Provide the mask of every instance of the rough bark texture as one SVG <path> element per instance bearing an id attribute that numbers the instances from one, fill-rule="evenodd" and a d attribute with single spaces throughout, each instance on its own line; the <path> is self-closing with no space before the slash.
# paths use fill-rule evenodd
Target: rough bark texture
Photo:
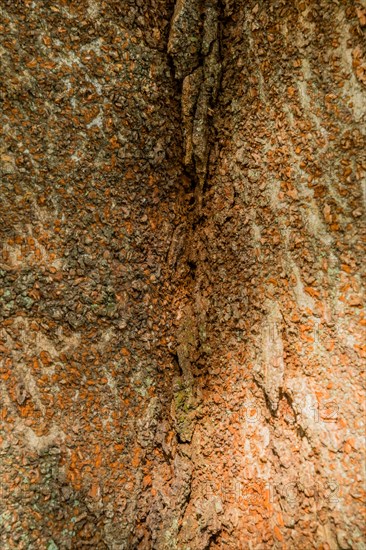
<path id="1" fill-rule="evenodd" d="M 364 459 L 365 445 L 363 367 L 365 327 L 362 287 L 362 184 L 366 167 L 366 112 L 365 3 L 348 0 L 269 1 L 235 0 L 109 0 L 1 1 L 2 129 L 1 152 L 1 393 L 1 548 L 48 549 L 86 548 L 183 550 L 277 548 L 366 549 L 363 515 L 365 511 Z"/>

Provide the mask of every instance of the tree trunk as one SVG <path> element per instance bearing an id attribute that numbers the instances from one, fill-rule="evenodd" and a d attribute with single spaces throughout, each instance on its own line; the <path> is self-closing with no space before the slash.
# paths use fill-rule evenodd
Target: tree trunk
<path id="1" fill-rule="evenodd" d="M 362 185 L 365 169 L 366 6 L 364 1 L 202 0 L 92 0 L 44 2 L 1 0 L 2 61 L 1 222 L 0 292 L 2 548 L 33 549 L 259 549 L 272 548 L 366 549 L 364 522 L 364 321 L 362 285 Z"/>

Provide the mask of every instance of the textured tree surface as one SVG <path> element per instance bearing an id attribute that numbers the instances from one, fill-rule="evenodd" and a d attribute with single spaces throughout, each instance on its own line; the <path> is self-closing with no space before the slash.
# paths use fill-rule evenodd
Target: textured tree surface
<path id="1" fill-rule="evenodd" d="M 365 549 L 365 482 L 364 297 L 362 286 L 362 189 L 366 167 L 366 5 L 364 0 L 176 0 L 36 0 L 1 0 L 1 159 L 0 352 L 1 356 L 0 523 L 1 549 L 183 549 Z"/>

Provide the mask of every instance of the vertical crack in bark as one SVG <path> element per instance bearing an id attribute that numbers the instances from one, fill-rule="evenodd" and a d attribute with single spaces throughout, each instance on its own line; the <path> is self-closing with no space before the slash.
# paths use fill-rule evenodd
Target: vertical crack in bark
<path id="1" fill-rule="evenodd" d="M 218 0 L 180 0 L 176 3 L 169 36 L 168 48 L 175 70 L 175 77 L 181 81 L 181 111 L 183 134 L 183 149 L 184 153 L 183 164 L 191 182 L 191 187 L 194 191 L 194 207 L 186 213 L 186 221 L 178 225 L 172 237 L 167 259 L 169 267 L 174 268 L 179 255 L 183 255 L 186 264 L 190 269 L 190 278 L 193 283 L 196 264 L 195 253 L 193 249 L 199 221 L 202 214 L 202 204 L 208 166 L 210 122 L 219 91 L 221 76 L 220 43 L 220 8 Z M 186 309 L 178 336 L 178 347 L 182 349 L 187 332 L 184 327 L 186 318 L 195 315 L 194 308 Z M 195 338 L 195 345 L 191 342 L 191 352 L 195 346 L 195 353 L 198 353 L 199 338 Z M 179 365 L 187 377 L 187 367 L 182 365 L 182 352 Z M 188 324 L 192 324 L 192 320 L 188 320 Z"/>
<path id="2" fill-rule="evenodd" d="M 185 213 L 186 219 L 176 227 L 170 244 L 167 260 L 169 267 L 175 271 L 180 256 L 184 265 L 184 286 L 186 293 L 186 300 L 181 306 L 179 326 L 177 333 L 177 357 L 180 373 L 173 386 L 172 416 L 174 420 L 178 446 L 178 456 L 184 461 L 188 460 L 192 469 L 188 495 L 184 502 L 174 513 L 183 523 L 192 492 L 193 463 L 191 459 L 193 439 L 202 401 L 195 379 L 196 365 L 202 354 L 202 349 L 200 300 L 196 296 L 195 270 L 197 265 L 197 233 L 202 214 L 203 196 L 207 176 L 209 152 L 210 122 L 219 91 L 221 76 L 220 45 L 220 23 L 219 4 L 217 0 L 177 0 L 172 20 L 168 43 L 168 52 L 174 66 L 175 76 L 181 83 L 181 114 L 183 137 L 183 165 L 190 182 L 194 200 Z M 182 537 L 182 524 L 176 533 L 176 537 Z M 208 548 L 215 533 L 209 533 Z"/>
<path id="3" fill-rule="evenodd" d="M 196 200 L 195 216 L 196 220 L 201 213 L 203 188 L 206 180 L 209 149 L 209 130 L 210 120 L 219 92 L 221 73 L 220 46 L 220 28 L 219 5 L 218 0 L 181 0 L 176 5 L 169 37 L 168 52 L 172 56 L 176 77 L 182 81 L 181 104 L 184 147 L 184 165 L 194 184 Z"/>

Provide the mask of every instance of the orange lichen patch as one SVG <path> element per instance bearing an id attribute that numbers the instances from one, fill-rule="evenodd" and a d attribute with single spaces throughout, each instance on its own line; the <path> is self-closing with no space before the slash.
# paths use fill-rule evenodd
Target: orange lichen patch
<path id="1" fill-rule="evenodd" d="M 284 522 L 283 517 L 281 512 L 277 513 L 275 518 L 276 520 L 276 525 L 280 527 L 282 527 L 284 526 Z"/>
<path id="2" fill-rule="evenodd" d="M 304 289 L 310 296 L 315 297 L 319 297 L 321 293 L 312 287 L 305 287 L 305 289 Z"/>
<path id="3" fill-rule="evenodd" d="M 151 486 L 152 482 L 152 478 L 151 475 L 146 475 L 143 480 L 143 484 L 146 488 L 147 487 Z"/>
<path id="4" fill-rule="evenodd" d="M 1 379 L 5 381 L 6 381 L 11 377 L 12 371 L 10 370 L 7 371 L 2 373 L 1 375 Z"/>
<path id="5" fill-rule="evenodd" d="M 50 354 L 46 351 L 41 351 L 40 354 L 40 358 L 43 365 L 43 366 L 48 367 L 51 365 L 52 361 Z"/>
<path id="6" fill-rule="evenodd" d="M 101 490 L 100 487 L 100 485 L 96 480 L 92 485 L 88 493 L 89 496 L 95 500 L 99 498 Z"/>
<path id="7" fill-rule="evenodd" d="M 280 530 L 278 526 L 276 525 L 273 529 L 273 533 L 277 541 L 282 542 L 284 539 L 283 535 Z"/>

